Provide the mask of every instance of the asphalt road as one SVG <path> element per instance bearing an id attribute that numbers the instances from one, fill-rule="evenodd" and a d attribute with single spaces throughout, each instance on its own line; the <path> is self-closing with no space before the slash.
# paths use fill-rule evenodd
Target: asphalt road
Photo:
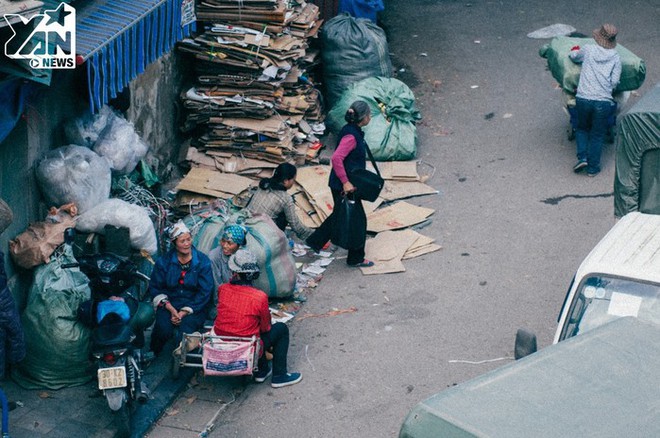
<path id="1" fill-rule="evenodd" d="M 515 329 L 523 326 L 537 333 L 540 348 L 551 343 L 558 312 L 576 267 L 593 246 L 613 224 L 613 145 L 603 151 L 603 171 L 596 179 L 572 173 L 576 144 L 567 140 L 568 117 L 561 108 L 560 93 L 537 50 L 549 40 L 528 39 L 527 33 L 555 23 L 566 23 L 587 35 L 603 22 L 612 22 L 620 28 L 619 42 L 646 61 L 646 84 L 628 101 L 628 108 L 660 79 L 659 1 L 635 1 L 494 1 L 482 2 L 409 0 L 387 2 L 382 18 L 398 77 L 412 87 L 424 120 L 418 126 L 420 160 L 436 168 L 430 182 L 441 194 L 413 199 L 412 203 L 435 209 L 432 223 L 420 231 L 443 245 L 442 251 L 405 262 L 406 273 L 369 277 L 334 262 L 318 288 L 310 295 L 303 312 L 319 313 L 356 306 L 359 311 L 326 318 L 309 318 L 291 323 L 290 369 L 304 372 L 304 381 L 290 388 L 273 389 L 265 385 L 252 385 L 226 410 L 211 437 L 394 437 L 411 406 L 441 390 L 511 361 Z"/>

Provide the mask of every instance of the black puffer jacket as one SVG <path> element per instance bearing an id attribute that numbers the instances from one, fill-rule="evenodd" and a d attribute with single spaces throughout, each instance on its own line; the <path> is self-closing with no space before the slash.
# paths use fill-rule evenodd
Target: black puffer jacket
<path id="1" fill-rule="evenodd" d="M 4 263 L 4 254 L 0 251 L 0 377 L 4 376 L 6 362 L 13 363 L 19 362 L 25 357 L 26 351 L 24 335 L 19 315 L 11 292 L 7 286 L 7 280 Z"/>

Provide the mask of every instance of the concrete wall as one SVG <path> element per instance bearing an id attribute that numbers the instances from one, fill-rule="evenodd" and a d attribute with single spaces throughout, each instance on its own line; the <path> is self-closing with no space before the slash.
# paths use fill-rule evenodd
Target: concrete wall
<path id="1" fill-rule="evenodd" d="M 10 134 L 0 145 L 0 195 L 10 206 L 14 213 L 14 222 L 0 237 L 0 247 L 5 256 L 5 263 L 12 291 L 20 308 L 24 307 L 28 290 L 32 281 L 32 272 L 15 267 L 8 255 L 8 242 L 26 229 L 31 222 L 44 220 L 48 206 L 44 203 L 35 178 L 35 168 L 40 160 L 49 150 L 65 145 L 63 122 L 67 119 L 88 110 L 88 100 L 86 88 L 79 76 L 82 72 L 56 71 L 50 87 L 41 87 L 39 91 L 31 100 L 24 115 Z M 168 173 L 168 163 L 175 162 L 180 138 L 178 128 L 180 83 L 185 76 L 179 70 L 176 54 L 170 54 L 151 64 L 146 71 L 130 84 L 130 106 L 126 112 L 127 119 L 134 123 L 136 130 L 151 148 L 150 154 L 160 176 Z"/>
<path id="2" fill-rule="evenodd" d="M 179 128 L 182 109 L 180 101 L 181 84 L 187 81 L 189 73 L 179 61 L 179 56 L 175 51 L 153 63 L 137 78 L 130 85 L 130 106 L 127 112 L 127 117 L 135 126 L 136 130 L 150 147 L 149 164 L 156 169 L 159 176 L 166 178 L 170 173 L 171 165 L 176 163 L 181 137 Z"/>

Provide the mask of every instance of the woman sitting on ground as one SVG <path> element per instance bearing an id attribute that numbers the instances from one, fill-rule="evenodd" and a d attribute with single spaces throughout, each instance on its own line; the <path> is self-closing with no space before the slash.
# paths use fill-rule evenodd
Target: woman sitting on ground
<path id="1" fill-rule="evenodd" d="M 298 237 L 303 240 L 310 236 L 313 230 L 303 224 L 296 213 L 293 198 L 286 192 L 293 186 L 297 174 L 297 170 L 295 166 L 289 163 L 281 163 L 275 170 L 271 178 L 265 178 L 260 181 L 258 190 L 254 194 L 251 199 L 246 208 L 254 214 L 263 214 L 271 217 L 277 226 L 284 231 L 288 224 Z"/>
<path id="2" fill-rule="evenodd" d="M 209 258 L 211 262 L 214 285 L 213 297 L 209 304 L 209 315 L 211 319 L 215 319 L 217 303 L 217 292 L 220 285 L 229 282 L 232 276 L 228 263 L 230 256 L 236 253 L 238 249 L 246 244 L 246 238 L 247 230 L 243 226 L 236 224 L 231 224 L 224 227 L 220 241 L 220 245 L 209 252 Z"/>
<path id="3" fill-rule="evenodd" d="M 231 281 L 220 286 L 218 293 L 217 315 L 212 332 L 216 336 L 250 337 L 255 335 L 259 336 L 263 344 L 263 351 L 272 351 L 272 369 L 264 353 L 258 361 L 258 370 L 254 376 L 256 383 L 263 383 L 272 373 L 271 386 L 277 388 L 296 384 L 302 380 L 302 375 L 298 373 L 288 373 L 287 368 L 287 359 L 289 343 L 289 333 L 288 326 L 281 322 L 271 323 L 271 318 L 267 295 L 262 291 L 251 286 L 252 281 L 259 277 L 259 269 L 256 257 L 246 249 L 239 249 L 229 260 L 229 267 L 233 274 Z"/>
<path id="4" fill-rule="evenodd" d="M 193 246 L 191 233 L 184 223 L 180 221 L 170 228 L 169 237 L 175 247 L 157 260 L 150 280 L 149 289 L 156 312 L 156 319 L 151 338 L 151 349 L 157 356 L 161 352 L 164 346 L 178 328 L 178 343 L 183 333 L 191 333 L 201 330 L 207 317 L 207 307 L 213 291 L 213 276 L 209 258 Z"/>

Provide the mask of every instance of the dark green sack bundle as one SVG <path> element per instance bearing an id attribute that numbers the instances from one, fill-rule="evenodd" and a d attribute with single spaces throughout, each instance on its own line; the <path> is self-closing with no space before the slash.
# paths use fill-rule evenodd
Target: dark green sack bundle
<path id="1" fill-rule="evenodd" d="M 560 36 L 552 39 L 550 43 L 543 45 L 539 51 L 540 56 L 547 59 L 548 66 L 555 80 L 569 93 L 576 94 L 581 68 L 580 64 L 574 63 L 569 57 L 570 49 L 577 45 L 581 47 L 588 44 L 596 44 L 592 38 L 577 38 Z M 614 92 L 619 92 L 635 90 L 641 87 L 645 79 L 646 73 L 646 68 L 644 60 L 640 58 L 620 44 L 617 44 L 616 49 L 621 59 L 622 65 L 622 71 L 619 84 Z"/>
<path id="2" fill-rule="evenodd" d="M 85 384 L 92 379 L 89 357 L 90 349 L 90 330 L 79 321 L 77 315 L 78 308 L 82 302 L 90 299 L 89 279 L 77 268 L 62 269 L 63 264 L 76 263 L 71 248 L 65 246 L 63 253 L 56 252 L 51 258 L 49 263 L 38 266 L 35 270 L 33 284 L 29 292 L 27 306 L 22 315 L 27 351 L 25 359 L 12 369 L 12 378 L 23 387 L 29 389 L 47 388 L 53 390 Z"/>

